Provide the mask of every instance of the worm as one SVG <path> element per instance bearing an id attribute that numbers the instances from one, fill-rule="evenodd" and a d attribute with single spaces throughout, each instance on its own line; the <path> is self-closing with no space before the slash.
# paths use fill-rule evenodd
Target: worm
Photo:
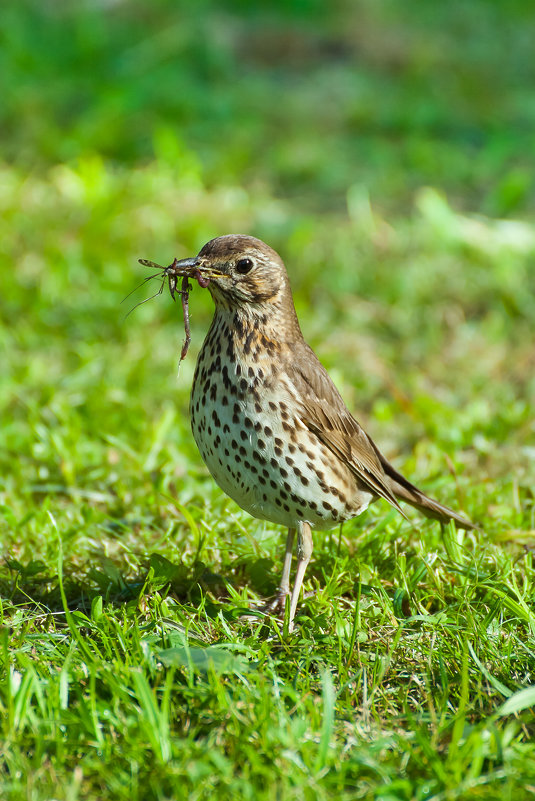
<path id="1" fill-rule="evenodd" d="M 181 351 L 179 365 L 182 360 L 184 360 L 187 354 L 191 340 L 189 313 L 189 293 L 191 287 L 186 276 L 182 277 L 181 290 L 181 295 L 183 314 L 184 318 L 185 338 Z M 175 286 L 173 291 L 176 286 L 176 276 L 174 276 L 175 282 Z M 171 276 L 170 278 L 170 291 L 171 289 Z"/>

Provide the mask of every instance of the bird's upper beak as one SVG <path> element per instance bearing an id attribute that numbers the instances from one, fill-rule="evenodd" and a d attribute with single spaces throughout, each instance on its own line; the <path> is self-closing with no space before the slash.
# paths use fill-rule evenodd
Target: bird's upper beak
<path id="1" fill-rule="evenodd" d="M 223 273 L 214 268 L 203 259 L 198 256 L 179 260 L 175 259 L 172 264 L 165 268 L 165 274 L 169 276 L 184 277 L 196 279 L 201 287 L 206 287 L 212 278 L 222 277 Z"/>

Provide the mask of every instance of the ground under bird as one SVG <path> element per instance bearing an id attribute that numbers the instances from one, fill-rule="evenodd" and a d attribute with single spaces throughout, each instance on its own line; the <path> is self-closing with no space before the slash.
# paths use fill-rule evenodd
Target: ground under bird
<path id="1" fill-rule="evenodd" d="M 374 499 L 383 498 L 403 515 L 400 501 L 410 504 L 429 517 L 467 529 L 475 528 L 468 519 L 429 497 L 396 471 L 349 411 L 328 374 L 303 337 L 296 314 L 286 268 L 280 256 L 264 242 L 247 235 L 227 235 L 213 239 L 204 246 L 196 257 L 175 261 L 163 271 L 174 295 L 178 277 L 196 279 L 202 287 L 208 288 L 215 303 L 215 313 L 197 361 L 191 395 L 190 410 L 193 435 L 206 466 L 221 489 L 252 516 L 288 527 L 284 564 L 277 600 L 282 609 L 289 594 L 290 598 L 289 622 L 291 631 L 305 572 L 313 550 L 311 529 L 328 529 L 363 512 Z M 297 568 L 290 596 L 290 575 L 294 540 L 297 531 Z"/>

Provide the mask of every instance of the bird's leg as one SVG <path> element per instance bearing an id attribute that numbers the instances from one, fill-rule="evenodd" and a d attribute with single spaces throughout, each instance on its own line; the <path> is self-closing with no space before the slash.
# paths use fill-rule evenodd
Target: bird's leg
<path id="1" fill-rule="evenodd" d="M 313 549 L 313 544 L 310 524 L 303 521 L 299 521 L 297 530 L 298 534 L 297 553 L 297 565 L 296 574 L 291 599 L 289 625 L 289 632 L 293 631 L 293 623 L 300 593 L 306 569 L 311 557 Z"/>
<path id="2" fill-rule="evenodd" d="M 293 550 L 293 546 L 296 530 L 295 528 L 289 528 L 286 541 L 284 561 L 282 575 L 279 587 L 277 601 L 278 606 L 284 611 L 284 608 L 286 596 L 290 594 L 290 585 L 289 581 Z"/>
<path id="3" fill-rule="evenodd" d="M 291 567 L 293 546 L 296 530 L 295 528 L 289 528 L 286 541 L 284 561 L 282 574 L 278 590 L 274 599 L 267 602 L 264 607 L 266 611 L 271 612 L 284 613 L 285 607 L 286 597 L 290 595 L 290 571 Z"/>

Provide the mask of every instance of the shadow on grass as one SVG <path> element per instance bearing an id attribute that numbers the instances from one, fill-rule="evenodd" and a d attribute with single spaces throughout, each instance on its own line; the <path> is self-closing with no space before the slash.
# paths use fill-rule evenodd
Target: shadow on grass
<path id="1" fill-rule="evenodd" d="M 264 558 L 238 561 L 227 575 L 215 572 L 205 562 L 197 561 L 190 565 L 172 562 L 159 554 L 153 552 L 149 557 L 145 568 L 136 575 L 126 577 L 117 564 L 108 558 L 104 558 L 83 573 L 70 571 L 68 563 L 64 565 L 63 586 L 69 611 L 80 611 L 89 615 L 95 598 L 101 597 L 105 603 L 120 606 L 156 593 L 173 598 L 178 602 L 198 606 L 207 593 L 215 602 L 214 608 L 230 597 L 229 585 L 236 588 L 248 586 L 260 596 L 269 597 L 275 593 L 277 584 L 272 561 Z M 37 608 L 42 612 L 57 613 L 63 610 L 59 578 L 43 561 L 37 559 L 24 564 L 16 560 L 6 559 L 0 570 L 0 598 L 16 607 Z"/>

